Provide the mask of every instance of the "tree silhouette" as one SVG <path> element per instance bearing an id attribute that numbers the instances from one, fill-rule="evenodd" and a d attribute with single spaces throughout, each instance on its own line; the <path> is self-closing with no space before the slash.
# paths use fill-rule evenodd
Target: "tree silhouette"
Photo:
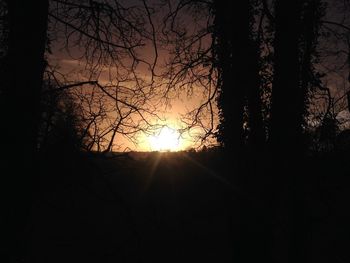
<path id="1" fill-rule="evenodd" d="M 307 113 L 308 105 L 308 96 L 313 84 L 313 59 L 317 42 L 320 12 L 320 1 L 296 1 L 288 5 L 281 2 L 276 2 L 276 30 L 274 44 L 274 76 L 272 98 L 272 105 L 270 139 L 273 146 L 278 152 L 286 148 L 292 156 L 296 156 L 305 150 L 303 140 L 303 127 L 305 127 L 305 117 Z"/>
<path id="2" fill-rule="evenodd" d="M 227 150 L 233 154 L 234 160 L 241 156 L 244 141 L 243 136 L 244 87 L 246 85 L 245 58 L 245 50 L 249 33 L 248 8 L 248 4 L 240 1 L 238 5 L 232 3 L 228 4 L 221 1 L 214 1 L 215 21 L 215 33 L 214 37 L 216 42 L 217 65 L 218 65 L 220 93 L 218 100 L 218 104 L 220 109 L 220 116 L 221 122 L 219 128 L 219 140 Z M 232 11 L 235 8 L 241 10 L 237 16 L 232 16 Z M 238 22 L 244 24 L 238 26 Z M 232 24 L 232 28 L 227 26 Z"/>
<path id="3" fill-rule="evenodd" d="M 249 1 L 236 3 L 225 3 L 218 1 L 214 1 L 214 34 L 213 39 L 216 58 L 216 66 L 219 72 L 218 81 L 219 89 L 218 105 L 220 112 L 220 122 L 218 134 L 219 140 L 229 152 L 233 153 L 236 159 L 242 156 L 242 148 L 246 139 L 243 135 L 244 117 L 244 110 L 249 118 L 245 120 L 249 128 L 248 141 L 254 152 L 260 150 L 265 140 L 264 130 L 262 118 L 261 99 L 261 82 L 259 73 L 260 69 L 259 60 L 258 41 L 254 38 L 254 34 L 252 28 L 254 23 L 253 10 L 253 6 Z M 232 16 L 232 13 L 239 9 L 239 15 Z M 226 25 L 233 25 L 229 27 Z"/>
<path id="4" fill-rule="evenodd" d="M 37 181 L 38 174 L 35 168 L 37 164 L 37 135 L 40 112 L 40 99 L 42 82 L 45 65 L 44 55 L 47 36 L 48 12 L 48 0 L 39 0 L 35 5 L 28 1 L 4 1 L 7 15 L 5 24 L 8 35 L 5 45 L 6 54 L 2 60 L 2 64 L 0 104 L 0 111 L 4 114 L 3 123 L 0 134 L 3 139 L 1 160 L 2 166 L 3 193 L 2 200 L 6 200 L 4 205 L 7 217 L 3 226 L 6 230 L 3 238 L 6 243 L 5 259 L 7 260 L 19 254 L 23 233 L 25 229 L 34 187 Z"/>
<path id="5" fill-rule="evenodd" d="M 131 5 L 117 1 L 88 1 L 81 3 L 74 1 L 52 1 L 49 15 L 53 22 L 52 27 L 57 33 L 53 33 L 56 37 L 56 45 L 62 47 L 69 59 L 84 67 L 83 74 L 69 76 L 59 70 L 53 65 L 47 69 L 51 79 L 56 80 L 57 92 L 70 89 L 77 100 L 84 104 L 84 118 L 92 120 L 89 126 L 89 132 L 94 137 L 88 149 L 104 152 L 112 151 L 113 147 L 118 145 L 117 138 L 123 137 L 136 144 L 137 135 L 151 129 L 155 129 L 151 122 L 158 119 L 155 106 L 157 98 L 155 78 L 155 73 L 158 57 L 152 13 L 146 1 L 141 1 L 134 5 Z M 152 56 L 147 56 L 141 52 L 145 47 L 153 50 Z M 96 113 L 100 108 L 103 100 L 103 114 L 96 118 Z M 81 51 L 77 52 L 77 46 Z"/>
<path id="6" fill-rule="evenodd" d="M 276 1 L 275 10 L 274 67 L 272 90 L 272 100 L 271 119 L 270 140 L 272 148 L 273 161 L 273 188 L 280 200 L 276 204 L 278 213 L 286 218 L 282 224 L 287 225 L 287 229 L 278 242 L 283 245 L 284 241 L 289 254 L 282 256 L 281 260 L 292 261 L 306 259 L 305 250 L 305 227 L 303 195 L 302 190 L 303 181 L 297 170 L 292 168 L 295 163 L 302 163 L 304 154 L 306 150 L 305 135 L 305 120 L 308 109 L 308 96 L 314 84 L 313 59 L 317 42 L 321 4 L 321 1 L 295 1 L 286 3 L 282 1 Z"/>

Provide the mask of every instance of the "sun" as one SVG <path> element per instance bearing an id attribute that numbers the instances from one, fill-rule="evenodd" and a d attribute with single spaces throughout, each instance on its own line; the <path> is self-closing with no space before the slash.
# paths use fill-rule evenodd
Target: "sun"
<path id="1" fill-rule="evenodd" d="M 150 144 L 151 150 L 156 151 L 175 151 L 179 150 L 179 145 L 180 135 L 178 131 L 169 127 L 165 126 L 159 130 L 156 134 L 152 135 L 148 138 Z"/>

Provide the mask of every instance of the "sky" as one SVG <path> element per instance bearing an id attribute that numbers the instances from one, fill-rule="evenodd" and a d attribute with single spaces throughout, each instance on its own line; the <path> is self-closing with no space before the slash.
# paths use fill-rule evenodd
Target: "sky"
<path id="1" fill-rule="evenodd" d="M 198 89 L 193 95 L 188 95 L 185 91 L 179 92 L 173 92 L 169 100 L 159 103 L 159 96 L 152 99 L 149 103 L 152 104 L 152 100 L 157 104 L 156 112 L 159 118 L 149 117 L 148 121 L 152 122 L 156 124 L 164 125 L 173 130 L 177 136 L 177 145 L 170 150 L 185 150 L 198 147 L 201 143 L 199 136 L 203 133 L 202 130 L 195 127 L 189 130 L 181 131 L 187 127 L 183 120 L 186 113 L 195 109 L 206 99 L 206 94 Z M 84 61 L 71 58 L 64 52 L 58 50 L 50 56 L 50 63 L 58 67 L 58 71 L 64 75 L 68 83 L 73 83 L 81 81 L 89 80 L 85 74 L 86 66 Z M 162 134 L 162 128 L 158 128 L 143 132 L 137 133 L 131 140 L 126 136 L 119 134 L 115 137 L 115 146 L 112 148 L 116 151 L 134 150 L 137 151 L 145 151 L 160 150 L 154 144 L 153 140 L 155 135 Z M 102 73 L 98 78 L 99 83 L 109 83 L 109 77 L 107 73 Z M 87 87 L 79 87 L 71 91 L 74 93 L 90 89 Z M 111 116 L 115 117 L 116 111 L 112 111 Z M 131 118 L 138 120 L 137 114 Z M 164 89 L 159 87 L 159 94 Z M 153 93 L 158 93 L 157 88 Z M 215 143 L 215 141 L 210 141 L 210 143 Z"/>
<path id="2" fill-rule="evenodd" d="M 166 93 L 168 79 L 161 74 L 170 69 L 167 65 L 169 61 L 171 54 L 175 49 L 175 43 L 164 44 L 165 39 L 161 32 L 163 28 L 162 20 L 166 7 L 162 7 L 160 13 L 153 13 L 152 6 L 157 1 L 147 1 L 150 5 L 148 10 L 152 15 L 150 21 L 146 16 L 142 22 L 139 18 L 148 11 L 141 5 L 128 19 L 135 24 L 140 24 L 135 31 L 131 30 L 120 20 L 119 28 L 112 24 L 101 25 L 100 32 L 106 32 L 107 36 L 102 33 L 97 36 L 120 45 L 143 44 L 138 47 L 132 49 L 132 56 L 124 49 L 116 47 L 97 44 L 73 29 L 64 27 L 61 23 L 51 25 L 51 52 L 48 56 L 49 63 L 62 85 L 83 81 L 98 80 L 99 84 L 114 86 L 118 85 L 124 88 L 118 88 L 118 98 L 143 110 L 133 113 L 124 120 L 126 124 L 115 137 L 115 145 L 113 149 L 118 151 L 129 150 L 147 151 L 155 148 L 152 144 L 155 134 L 162 134 L 162 126 L 167 126 L 178 134 L 178 144 L 175 150 L 183 150 L 198 146 L 202 143 L 198 137 L 203 134 L 203 129 L 195 125 L 190 129 L 186 129 L 190 120 L 184 116 L 199 107 L 208 97 L 208 91 L 204 88 L 195 85 L 190 95 L 188 87 L 176 90 L 177 84 L 170 85 L 170 91 Z M 59 13 L 51 12 L 59 16 L 63 16 L 67 21 L 71 21 L 76 27 L 82 25 L 92 36 L 96 33 L 93 29 L 95 25 L 86 17 L 80 18 L 80 9 L 70 8 L 63 12 L 59 9 Z M 128 113 L 129 107 L 122 103 L 117 104 L 106 97 L 109 118 L 102 122 L 101 127 L 107 127 L 114 123 L 118 117 L 118 110 L 121 110 L 121 115 Z M 178 23 L 189 32 L 199 26 L 193 17 L 183 16 Z M 138 132 L 133 135 L 128 134 L 128 129 L 135 131 L 135 127 L 127 129 L 127 125 L 134 126 L 137 122 L 146 132 Z M 90 87 L 78 87 L 72 91 L 75 97 L 78 93 L 89 94 Z M 127 6 L 142 4 L 142 1 L 121 1 Z M 201 124 L 205 126 L 210 123 L 202 113 Z M 154 35 L 161 36 L 156 43 L 151 40 Z M 110 87 L 109 91 L 114 96 L 117 92 Z M 150 124 L 158 125 L 158 128 L 146 124 L 143 118 Z M 208 40 L 200 45 L 204 46 L 209 44 Z M 138 90 L 142 90 L 147 101 Z M 217 122 L 215 113 L 214 125 L 215 127 Z M 215 144 L 215 139 L 208 142 Z M 120 32 L 120 25 L 124 28 Z M 128 71 L 132 67 L 134 72 Z M 107 17 L 107 22 L 111 19 Z M 136 31 L 141 29 L 141 33 Z M 124 37 L 129 35 L 134 37 Z M 170 98 L 165 100 L 165 96 Z M 138 113 L 142 111 L 142 116 Z"/>
<path id="3" fill-rule="evenodd" d="M 144 20 L 145 27 L 141 33 L 126 30 L 123 35 L 134 34 L 133 39 L 129 44 L 142 42 L 142 46 L 133 49 L 136 60 L 124 49 L 102 46 L 88 42 L 86 37 L 78 34 L 69 34 L 74 31 L 64 32 L 62 25 L 55 26 L 51 38 L 55 40 L 51 43 L 52 54 L 48 55 L 50 65 L 66 79 L 61 83 L 73 83 L 78 81 L 97 80 L 104 85 L 121 85 L 125 87 L 118 90 L 120 94 L 128 94 L 121 98 L 143 109 L 143 116 L 136 112 L 130 115 L 125 124 L 131 126 L 138 122 L 146 132 L 139 132 L 130 137 L 125 129 L 121 129 L 121 133 L 116 136 L 114 149 L 119 151 L 130 150 L 148 151 L 156 148 L 152 143 L 156 134 L 162 134 L 162 129 L 164 125 L 177 132 L 182 130 L 181 137 L 178 133 L 179 140 L 176 149 L 181 150 L 199 146 L 198 135 L 203 134 L 203 129 L 197 126 L 189 130 L 184 131 L 189 120 L 185 118 L 185 114 L 198 108 L 208 97 L 208 90 L 196 85 L 192 94 L 188 95 L 188 85 L 179 90 L 178 85 L 185 83 L 189 75 L 185 76 L 177 85 L 170 85 L 171 92 L 165 94 L 171 98 L 165 102 L 164 97 L 168 79 L 161 74 L 170 69 L 167 64 L 178 43 L 174 42 L 166 42 L 164 35 L 157 40 L 156 47 L 152 41 L 152 33 L 158 36 L 167 31 L 172 37 L 169 23 L 165 28 L 160 18 L 164 16 L 165 6 L 157 16 L 152 14 L 152 20 Z M 320 43 L 320 54 L 327 59 L 320 59 L 317 69 L 328 74 L 322 79 L 324 84 L 331 90 L 333 96 L 338 97 L 348 90 L 348 84 L 346 76 L 349 72 L 347 67 L 339 68 L 343 58 L 325 52 L 331 50 L 340 50 L 344 48 L 344 43 L 328 39 Z M 199 19 L 203 13 L 199 12 L 194 16 L 183 15 L 177 22 L 181 29 L 190 34 L 204 28 Z M 338 3 L 342 1 L 330 1 L 328 12 L 324 19 L 348 23 L 348 17 L 338 16 L 341 6 L 333 3 Z M 104 120 L 100 127 L 106 127 L 112 124 L 111 120 L 117 118 L 119 112 L 110 100 L 108 108 L 110 120 Z M 112 40 L 118 44 L 125 44 L 120 37 L 120 33 L 113 25 L 102 29 L 112 36 Z M 346 119 L 348 115 L 346 109 L 342 109 L 343 100 L 337 105 L 339 112 L 339 119 Z M 210 43 L 210 34 L 198 46 L 199 50 L 204 50 Z M 202 116 L 205 128 L 209 126 L 208 111 L 204 111 Z M 135 91 L 141 87 L 142 92 L 149 94 L 146 102 L 139 92 L 135 97 Z M 143 117 L 151 124 L 159 125 L 158 129 L 141 122 Z M 134 0 L 123 2 L 127 5 L 134 5 L 143 2 Z M 214 104 L 214 129 L 217 124 L 217 110 Z M 134 15 L 129 19 L 138 24 L 140 16 Z M 177 61 L 179 65 L 186 62 L 184 56 L 180 56 Z M 64 15 L 74 17 L 74 10 L 67 10 Z M 127 112 L 129 108 L 121 104 L 122 112 Z M 196 70 L 206 72 L 205 68 L 199 66 Z M 141 5 L 140 12 L 144 14 L 146 10 Z M 131 66 L 135 67 L 133 72 L 127 71 Z M 322 110 L 322 102 L 316 106 Z M 156 31 L 152 31 L 151 21 Z M 156 1 L 147 1 L 152 5 Z M 87 30 L 91 30 L 87 21 Z M 66 32 L 70 37 L 67 42 Z M 208 142 L 215 144 L 215 139 Z M 183 43 L 189 43 L 190 38 Z M 155 74 L 153 79 L 152 69 Z M 125 91 L 129 88 L 133 91 Z M 151 115 L 156 113 L 157 117 Z M 150 9 L 151 14 L 154 9 Z"/>

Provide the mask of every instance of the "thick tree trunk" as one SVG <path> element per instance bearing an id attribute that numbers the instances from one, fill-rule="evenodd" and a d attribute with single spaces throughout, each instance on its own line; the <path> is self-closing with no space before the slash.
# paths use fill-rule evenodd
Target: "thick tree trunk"
<path id="1" fill-rule="evenodd" d="M 301 8 L 301 4 L 302 0 L 290 1 L 286 2 L 281 0 L 276 2 L 276 28 L 274 44 L 274 74 L 272 98 L 271 126 L 270 133 L 270 138 L 272 146 L 276 152 L 282 151 L 294 154 L 300 146 L 299 144 L 302 128 L 298 115 L 300 104 L 300 79 L 299 48 Z"/>
<path id="2" fill-rule="evenodd" d="M 26 224 L 31 203 L 30 203 L 38 174 L 36 169 L 37 157 L 37 134 L 40 112 L 40 97 L 45 61 L 44 56 L 47 32 L 48 12 L 48 0 L 27 1 L 23 0 L 7 0 L 9 18 L 8 22 L 9 28 L 8 51 L 5 60 L 5 73 L 2 81 L 2 92 L 0 96 L 0 111 L 2 115 L 2 126 L 0 131 L 2 140 L 2 153 L 1 160 L 3 164 L 1 168 L 3 192 L 2 199 L 5 203 L 5 214 L 4 221 L 7 235 L 2 236 L 7 249 L 1 251 L 9 261 L 14 260 L 23 252 L 23 246 Z"/>
<path id="3" fill-rule="evenodd" d="M 222 142 L 225 148 L 234 158 L 234 160 L 239 160 L 243 155 L 243 151 L 245 139 L 243 132 L 243 121 L 244 107 L 247 103 L 248 109 L 250 133 L 249 140 L 252 151 L 256 151 L 261 147 L 265 140 L 261 108 L 260 80 L 259 71 L 259 58 L 258 47 L 252 36 L 251 30 L 251 23 L 253 19 L 250 8 L 250 1 L 227 2 L 223 1 L 214 1 L 215 19 L 214 23 L 215 29 L 215 43 L 217 59 L 217 67 L 219 70 L 219 84 L 221 88 L 218 101 L 219 105 L 221 124 L 219 134 Z"/>
<path id="4" fill-rule="evenodd" d="M 232 155 L 234 161 L 237 162 L 242 155 L 243 145 L 243 122 L 244 92 L 246 78 L 244 70 L 245 56 L 245 49 L 249 33 L 249 25 L 247 8 L 248 4 L 245 0 L 237 2 L 214 1 L 215 19 L 215 42 L 217 58 L 217 67 L 219 71 L 219 84 L 221 89 L 218 101 L 220 112 L 221 125 L 219 133 L 221 142 L 222 142 L 228 154 Z"/>
<path id="5" fill-rule="evenodd" d="M 246 59 L 248 64 L 247 71 L 249 78 L 247 78 L 247 100 L 248 104 L 249 126 L 250 130 L 248 139 L 250 151 L 257 157 L 255 158 L 261 158 L 260 154 L 263 149 L 265 143 L 266 137 L 263 121 L 262 114 L 262 109 L 261 94 L 260 90 L 261 86 L 261 82 L 259 73 L 260 69 L 259 58 L 259 49 L 257 43 L 250 36 L 247 55 Z"/>
<path id="6" fill-rule="evenodd" d="M 216 64 L 219 74 L 219 87 L 220 91 L 218 102 L 221 123 L 219 127 L 219 138 L 225 149 L 225 167 L 230 179 L 243 193 L 257 186 L 257 182 L 251 179 L 262 174 L 257 174 L 256 163 L 257 158 L 262 158 L 257 153 L 264 141 L 264 137 L 261 108 L 259 65 L 259 55 L 256 43 L 252 37 L 252 18 L 250 2 L 246 0 L 234 1 L 228 1 L 216 0 L 214 4 L 215 17 L 214 24 L 214 43 L 216 54 Z M 236 242 L 233 247 L 236 261 L 241 262 L 270 261 L 266 247 L 261 242 L 265 237 L 262 216 L 257 207 L 250 200 L 242 199 L 240 203 L 240 209 L 235 218 L 239 223 L 234 233 Z M 250 152 L 246 151 L 246 140 L 244 132 L 244 106 L 248 106 L 250 132 L 249 136 Z M 250 197 L 258 199 L 254 192 Z"/>
<path id="7" fill-rule="evenodd" d="M 276 12 L 275 21 L 274 58 L 274 77 L 272 91 L 272 107 L 271 116 L 270 139 L 272 154 L 272 187 L 273 197 L 271 201 L 274 212 L 273 219 L 277 222 L 277 226 L 274 230 L 275 235 L 273 245 L 276 262 L 305 262 L 305 255 L 302 247 L 305 240 L 303 224 L 304 217 L 302 192 L 302 164 L 303 160 L 302 156 L 304 147 L 303 142 L 303 119 L 305 111 L 305 93 L 302 89 L 301 80 L 302 68 L 300 59 L 301 55 L 300 45 L 302 9 L 304 0 L 287 1 L 277 0 L 275 8 Z"/>

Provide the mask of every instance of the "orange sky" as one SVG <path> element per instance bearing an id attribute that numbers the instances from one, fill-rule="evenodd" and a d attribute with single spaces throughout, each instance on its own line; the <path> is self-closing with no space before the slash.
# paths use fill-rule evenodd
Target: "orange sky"
<path id="1" fill-rule="evenodd" d="M 75 44 L 76 38 L 72 37 L 70 40 L 72 45 L 69 48 L 69 52 L 63 48 L 66 43 L 66 38 L 58 29 L 55 41 L 51 48 L 53 54 L 48 54 L 48 58 L 50 66 L 59 66 L 58 71 L 64 75 L 66 81 L 73 82 L 91 80 L 97 80 L 103 84 L 111 82 L 115 83 L 115 74 L 117 67 L 121 68 L 121 62 L 125 63 L 125 69 L 131 65 L 132 59 L 126 58 L 117 59 L 105 57 L 102 63 L 95 63 L 88 65 L 85 60 L 84 52 L 91 47 L 84 46 L 84 42 L 78 42 L 78 46 Z M 186 93 L 186 89 L 176 95 L 174 92 L 169 104 L 157 104 L 156 111 L 159 116 L 162 120 L 157 120 L 149 116 L 146 117 L 148 122 L 155 124 L 166 125 L 174 129 L 182 129 L 186 128 L 184 114 L 198 108 L 201 103 L 208 98 L 207 91 L 199 88 L 190 97 Z M 115 150 L 122 151 L 125 149 L 140 150 L 151 150 L 150 141 L 147 135 L 141 133 L 136 136 L 138 145 L 135 144 L 124 136 L 118 135 L 115 139 Z M 192 129 L 182 133 L 179 143 L 178 149 L 182 150 L 185 149 L 198 146 L 198 135 L 203 132 L 197 126 Z M 136 48 L 139 58 L 143 59 L 151 64 L 155 61 L 156 53 L 152 42 L 147 40 L 142 47 Z M 157 65 L 155 68 L 157 76 L 165 70 L 165 63 L 169 56 L 169 51 L 159 45 L 157 47 L 158 56 Z M 139 62 L 136 71 L 137 76 L 149 83 L 152 75 L 148 67 Z M 182 16 L 181 22 L 189 32 L 196 27 L 191 16 Z M 152 100 L 148 101 L 148 105 L 141 105 L 150 108 L 154 107 L 154 103 L 159 102 L 159 98 L 153 95 Z M 164 86 L 155 89 L 152 94 L 161 96 L 164 90 Z M 153 22 L 157 25 L 162 22 L 161 17 L 153 17 Z M 89 52 L 89 56 L 97 56 L 101 53 L 92 49 Z M 94 65 L 96 70 L 94 77 L 88 73 Z M 166 80 L 157 77 L 155 84 L 156 86 Z M 130 81 L 127 85 L 133 86 L 136 82 Z M 125 4 L 130 6 L 133 1 L 126 1 Z M 134 116 L 135 121 L 138 121 L 139 116 Z M 156 26 L 156 32 L 162 29 Z M 115 110 L 115 115 L 111 114 L 112 118 L 118 114 Z M 217 122 L 215 119 L 214 127 Z"/>
<path id="2" fill-rule="evenodd" d="M 196 108 L 206 97 L 205 93 L 198 91 L 189 97 L 185 92 L 178 94 L 171 99 L 170 104 L 166 105 L 158 106 L 157 110 L 159 115 L 164 121 L 148 120 L 148 121 L 163 125 L 166 125 L 171 128 L 176 130 L 185 128 L 186 126 L 183 122 L 183 114 Z M 49 60 L 52 65 L 59 65 L 60 72 L 65 73 L 67 80 L 77 81 L 86 80 L 84 76 L 84 70 L 85 66 L 84 62 L 70 58 L 63 52 L 58 52 L 55 54 L 55 52 L 50 56 Z M 120 151 L 128 150 L 145 151 L 156 150 L 152 145 L 152 136 L 142 132 L 136 135 L 137 140 L 137 144 L 124 136 L 118 134 L 114 140 L 115 144 L 114 151 Z M 195 128 L 188 131 L 184 132 L 179 136 L 177 148 L 173 150 L 184 150 L 197 147 L 201 143 L 198 140 L 198 135 L 202 133 L 201 129 Z M 101 83 L 108 82 L 108 76 L 107 71 L 102 73 L 98 79 Z M 159 129 L 152 132 L 155 133 L 159 132 Z"/>

